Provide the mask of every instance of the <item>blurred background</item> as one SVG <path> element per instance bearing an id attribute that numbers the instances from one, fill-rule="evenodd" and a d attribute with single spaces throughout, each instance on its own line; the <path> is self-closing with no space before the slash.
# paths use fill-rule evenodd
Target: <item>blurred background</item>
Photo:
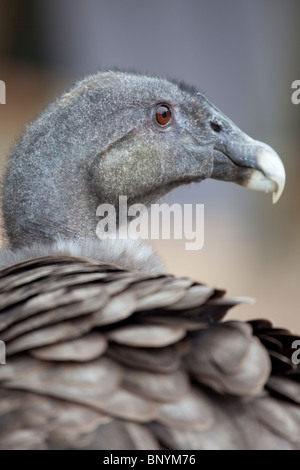
<path id="1" fill-rule="evenodd" d="M 208 98 L 249 135 L 274 147 L 282 158 L 287 172 L 286 190 L 278 204 L 273 207 L 270 195 L 249 191 L 233 184 L 210 181 L 178 189 L 166 197 L 167 202 L 205 203 L 205 245 L 201 251 L 184 251 L 184 241 L 156 241 L 151 243 L 164 259 L 169 271 L 179 275 L 188 275 L 204 282 L 227 288 L 230 295 L 248 296 L 256 298 L 256 304 L 239 307 L 230 315 L 241 319 L 266 316 L 272 318 L 276 324 L 300 329 L 300 312 L 298 298 L 300 290 L 300 183 L 300 107 L 291 103 L 291 83 L 300 78 L 300 32 L 299 28 L 300 6 L 299 0 L 209 0 L 84 0 L 0 0 L 0 79 L 6 82 L 6 104 L 0 104 L 0 171 L 3 172 L 10 150 L 28 122 L 35 118 L 45 106 L 66 88 L 87 74 L 111 67 L 117 67 L 173 77 L 197 86 Z"/>

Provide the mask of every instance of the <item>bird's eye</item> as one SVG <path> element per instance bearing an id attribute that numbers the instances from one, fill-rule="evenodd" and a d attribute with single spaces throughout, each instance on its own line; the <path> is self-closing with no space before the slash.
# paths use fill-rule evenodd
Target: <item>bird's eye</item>
<path id="1" fill-rule="evenodd" d="M 170 122 L 171 118 L 171 112 L 170 108 L 166 105 L 164 104 L 160 104 L 156 109 L 156 120 L 159 125 L 163 127 L 164 126 L 165 126 Z"/>

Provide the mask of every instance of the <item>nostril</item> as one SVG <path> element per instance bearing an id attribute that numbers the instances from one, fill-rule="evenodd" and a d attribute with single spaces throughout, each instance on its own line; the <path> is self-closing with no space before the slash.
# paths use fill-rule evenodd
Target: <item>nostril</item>
<path id="1" fill-rule="evenodd" d="M 218 133 L 221 132 L 222 129 L 220 125 L 217 123 L 213 121 L 210 122 L 210 123 L 212 130 Z"/>

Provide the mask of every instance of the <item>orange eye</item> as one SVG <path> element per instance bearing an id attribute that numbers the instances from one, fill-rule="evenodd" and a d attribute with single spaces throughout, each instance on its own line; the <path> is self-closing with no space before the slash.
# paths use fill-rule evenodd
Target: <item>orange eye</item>
<path id="1" fill-rule="evenodd" d="M 170 109 L 167 105 L 163 104 L 165 105 L 159 105 L 156 110 L 156 119 L 159 125 L 164 126 L 166 126 L 170 121 L 171 117 L 171 113 Z"/>

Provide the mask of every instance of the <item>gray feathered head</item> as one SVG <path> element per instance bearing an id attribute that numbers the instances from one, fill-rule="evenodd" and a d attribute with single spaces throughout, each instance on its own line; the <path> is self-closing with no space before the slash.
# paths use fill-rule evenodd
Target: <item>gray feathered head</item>
<path id="1" fill-rule="evenodd" d="M 12 154 L 4 182 L 3 209 L 6 230 L 11 245 L 17 246 L 41 240 L 53 240 L 59 235 L 67 238 L 80 237 L 96 237 L 95 228 L 97 223 L 96 208 L 100 203 L 109 203 L 117 206 L 119 195 L 127 195 L 129 203 L 142 203 L 148 205 L 160 198 L 177 186 L 210 178 L 234 182 L 250 188 L 273 193 L 275 201 L 279 198 L 284 186 L 285 176 L 283 165 L 277 154 L 267 145 L 253 140 L 245 134 L 202 95 L 192 88 L 165 79 L 117 71 L 99 73 L 82 80 L 50 106 L 34 123 L 29 126 Z"/>

